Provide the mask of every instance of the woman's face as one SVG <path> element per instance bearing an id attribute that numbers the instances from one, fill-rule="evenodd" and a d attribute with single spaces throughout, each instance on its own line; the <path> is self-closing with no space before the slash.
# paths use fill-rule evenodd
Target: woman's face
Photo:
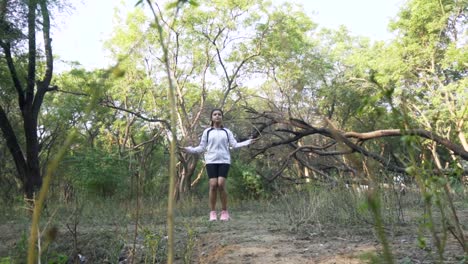
<path id="1" fill-rule="evenodd" d="M 213 122 L 221 122 L 222 120 L 222 116 L 223 116 L 221 111 L 217 110 L 215 110 L 212 114 L 211 118 Z"/>

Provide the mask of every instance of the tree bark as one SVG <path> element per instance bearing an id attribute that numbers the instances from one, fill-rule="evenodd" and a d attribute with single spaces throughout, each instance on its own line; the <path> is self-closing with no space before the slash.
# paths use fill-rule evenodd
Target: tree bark
<path id="1" fill-rule="evenodd" d="M 40 151 L 39 140 L 37 130 L 39 113 L 45 95 L 47 91 L 56 90 L 58 87 L 49 88 L 52 79 L 53 71 L 53 60 L 50 33 L 50 20 L 46 0 L 30 0 L 28 3 L 27 25 L 28 29 L 28 56 L 27 77 L 25 85 L 22 84 L 15 66 L 14 57 L 11 51 L 11 47 L 12 43 L 18 43 L 11 40 L 0 41 L 0 45 L 3 50 L 8 69 L 18 96 L 18 106 L 21 112 L 25 144 L 22 148 L 8 118 L 7 114 L 0 105 L 0 127 L 7 144 L 9 150 L 14 160 L 18 175 L 23 185 L 23 189 L 26 197 L 30 199 L 34 197 L 34 192 L 40 188 L 42 183 L 39 155 Z M 46 61 L 46 69 L 42 79 L 38 80 L 36 74 L 36 60 L 37 56 L 36 43 L 36 25 L 37 21 L 36 12 L 39 5 L 42 16 L 42 30 L 44 41 L 44 46 Z"/>

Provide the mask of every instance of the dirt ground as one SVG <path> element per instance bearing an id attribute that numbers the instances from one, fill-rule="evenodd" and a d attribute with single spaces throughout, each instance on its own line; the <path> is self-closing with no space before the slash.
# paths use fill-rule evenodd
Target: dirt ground
<path id="1" fill-rule="evenodd" d="M 215 222 L 211 223 L 199 233 L 196 250 L 193 256 L 194 263 L 209 263 L 228 264 L 241 263 L 245 264 L 252 263 L 288 263 L 292 264 L 315 263 L 327 264 L 338 263 L 346 264 L 363 263 L 380 263 L 383 261 L 377 257 L 381 254 L 381 247 L 373 234 L 372 226 L 362 227 L 360 231 L 354 227 L 347 228 L 343 227 L 311 227 L 308 231 L 295 234 L 284 230 L 275 228 L 271 223 L 274 219 L 257 219 L 252 212 L 239 214 L 233 211 L 231 222 Z M 436 263 L 436 255 L 428 249 L 420 249 L 417 245 L 417 234 L 414 234 L 414 226 L 400 227 L 398 234 L 388 237 L 391 242 L 391 246 L 396 263 Z M 444 263 L 464 263 L 462 247 L 451 237 L 447 241 Z M 464 219 L 468 224 L 468 219 L 464 213 Z"/>
<path id="2" fill-rule="evenodd" d="M 293 264 L 314 263 L 329 264 L 382 263 L 381 255 L 381 246 L 374 234 L 374 229 L 370 224 L 366 226 L 358 226 L 340 227 L 331 225 L 309 226 L 299 233 L 288 230 L 284 224 L 279 224 L 279 219 L 275 219 L 275 214 L 263 214 L 259 215 L 252 211 L 235 211 L 231 212 L 231 220 L 227 222 L 208 222 L 205 217 L 186 218 L 176 221 L 178 230 L 184 230 L 184 223 L 189 223 L 195 232 L 193 253 L 189 263 L 243 264 L 270 263 L 288 263 Z M 418 225 L 409 223 L 395 228 L 396 232 L 387 234 L 396 263 L 410 264 L 429 263 L 437 263 L 437 255 L 431 238 L 427 238 L 428 244 L 424 250 L 418 246 Z M 12 222 L 0 223 L 0 260 L 8 254 L 8 249 L 18 246 L 18 237 L 29 227 L 16 225 Z M 444 255 L 445 259 L 443 263 L 454 263 L 461 264 L 466 263 L 466 256 L 463 260 L 463 251 L 461 247 L 453 237 L 449 235 Z M 459 214 L 462 225 L 468 223 L 468 212 L 463 212 Z M 175 263 L 186 263 L 180 255 L 176 259 Z M 127 261 L 109 261 L 105 263 L 130 263 Z M 104 263 L 100 261 L 88 261 L 85 263 Z M 128 229 L 129 235 L 134 231 Z M 95 248 L 99 245 L 89 245 Z M 83 254 L 88 255 L 85 249 Z M 145 263 L 143 260 L 137 263 Z"/>

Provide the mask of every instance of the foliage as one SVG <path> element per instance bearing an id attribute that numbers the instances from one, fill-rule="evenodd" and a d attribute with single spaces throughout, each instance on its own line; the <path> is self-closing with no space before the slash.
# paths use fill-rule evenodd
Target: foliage
<path id="1" fill-rule="evenodd" d="M 12 261 L 10 257 L 2 257 L 0 260 L 0 264 L 10 264 Z"/>
<path id="2" fill-rule="evenodd" d="M 187 236 L 186 241 L 186 245 L 183 252 L 183 260 L 185 264 L 188 264 L 193 262 L 192 258 L 196 248 L 197 237 L 198 233 L 193 225 L 194 224 L 185 223 L 184 225 L 185 227 Z"/>
<path id="3" fill-rule="evenodd" d="M 69 259 L 67 255 L 57 253 L 55 254 L 50 254 L 52 255 L 47 261 L 48 264 L 64 264 L 68 263 Z"/>
<path id="4" fill-rule="evenodd" d="M 255 200 L 265 198 L 268 194 L 265 190 L 265 185 L 266 183 L 261 176 L 256 173 L 254 168 L 251 165 L 245 164 L 239 161 L 235 161 L 231 166 L 229 177 L 229 193 L 234 199 L 247 200 L 253 199 Z"/>
<path id="5" fill-rule="evenodd" d="M 66 170 L 65 179 L 69 180 L 76 187 L 92 194 L 103 196 L 111 196 L 116 194 L 125 193 L 127 189 L 127 179 L 130 172 L 127 170 L 128 166 L 128 161 L 120 158 L 115 154 L 107 152 L 101 149 L 91 149 L 81 152 L 71 153 L 64 161 Z"/>
<path id="6" fill-rule="evenodd" d="M 164 233 L 160 229 L 157 233 L 147 228 L 143 229 L 143 235 L 144 239 L 143 241 L 144 247 L 148 249 L 148 252 L 145 251 L 144 258 L 145 263 L 155 263 L 162 262 L 167 258 L 165 253 L 167 245 L 165 245 L 164 237 Z"/>

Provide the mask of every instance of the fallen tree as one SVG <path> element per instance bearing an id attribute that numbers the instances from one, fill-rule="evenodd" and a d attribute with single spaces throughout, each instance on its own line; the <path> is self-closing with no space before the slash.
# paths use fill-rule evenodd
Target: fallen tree
<path id="1" fill-rule="evenodd" d="M 441 147 L 446 151 L 464 161 L 468 161 L 468 151 L 462 146 L 432 132 L 422 129 L 386 129 L 367 132 L 349 132 L 338 129 L 327 118 L 323 118 L 322 126 L 314 126 L 305 121 L 291 117 L 286 117 L 282 114 L 277 112 L 258 112 L 253 109 L 247 109 L 252 116 L 257 129 L 254 134 L 265 139 L 262 145 L 256 148 L 254 156 L 266 155 L 271 157 L 272 154 L 282 153 L 277 170 L 266 177 L 270 180 L 278 178 L 291 162 L 295 162 L 327 179 L 331 179 L 326 170 L 337 170 L 355 175 L 359 169 L 341 159 L 336 158 L 352 154 L 358 154 L 364 157 L 369 158 L 381 164 L 382 168 L 391 172 L 406 174 L 409 167 L 391 151 L 385 152 L 384 146 L 376 150 L 377 143 L 368 148 L 365 143 L 389 137 L 401 137 L 410 136 L 429 141 Z M 434 166 L 437 173 L 450 174 L 453 169 Z M 326 162 L 320 164 L 313 161 L 320 157 L 329 157 Z M 424 152 L 432 150 L 419 150 L 421 157 L 427 157 Z M 276 151 L 278 147 L 286 148 L 288 150 Z M 468 172 L 465 167 L 464 173 Z"/>

